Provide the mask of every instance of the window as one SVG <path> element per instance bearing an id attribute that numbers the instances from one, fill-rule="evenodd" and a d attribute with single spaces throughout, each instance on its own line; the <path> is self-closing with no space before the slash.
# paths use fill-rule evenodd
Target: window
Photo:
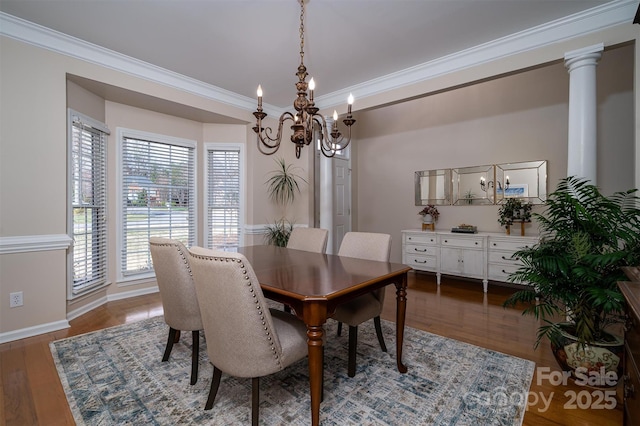
<path id="1" fill-rule="evenodd" d="M 118 129 L 120 171 L 119 176 L 120 234 L 120 263 L 121 279 L 135 279 L 152 276 L 152 265 L 148 239 L 155 236 L 179 240 L 188 246 L 194 245 L 196 232 L 195 142 L 171 137 L 124 129 Z"/>
<path id="2" fill-rule="evenodd" d="M 206 197 L 206 225 L 207 247 L 215 249 L 229 251 L 235 251 L 241 244 L 241 211 L 241 202 L 243 198 L 242 183 L 242 144 L 207 144 Z"/>
<path id="3" fill-rule="evenodd" d="M 68 229 L 73 242 L 73 248 L 69 254 L 69 279 L 67 297 L 70 300 L 92 289 L 106 284 L 107 264 L 106 190 L 106 143 L 109 132 L 105 125 L 70 109 L 68 113 L 69 151 L 69 198 L 70 202 L 68 219 L 69 223 Z"/>

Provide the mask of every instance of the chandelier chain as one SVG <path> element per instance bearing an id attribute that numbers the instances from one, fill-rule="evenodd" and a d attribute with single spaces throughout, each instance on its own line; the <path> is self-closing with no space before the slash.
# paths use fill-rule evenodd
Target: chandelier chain
<path id="1" fill-rule="evenodd" d="M 301 63 L 303 63 L 304 51 L 304 24 L 305 0 L 300 0 L 301 5 L 300 22 L 300 31 L 299 29 L 300 37 L 300 53 Z"/>

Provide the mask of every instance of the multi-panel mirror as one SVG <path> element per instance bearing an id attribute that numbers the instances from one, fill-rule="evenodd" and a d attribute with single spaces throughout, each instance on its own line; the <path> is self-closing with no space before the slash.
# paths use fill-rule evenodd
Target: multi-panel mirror
<path id="1" fill-rule="evenodd" d="M 482 205 L 499 204 L 503 202 L 505 198 L 521 198 L 534 204 L 542 204 L 547 199 L 547 160 L 540 161 L 522 162 L 448 169 L 427 170 L 415 172 L 415 202 L 417 206 L 430 204 L 439 205 Z"/>

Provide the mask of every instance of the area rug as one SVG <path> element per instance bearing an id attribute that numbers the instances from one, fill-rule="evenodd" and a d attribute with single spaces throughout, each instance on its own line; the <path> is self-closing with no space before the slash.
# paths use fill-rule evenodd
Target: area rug
<path id="1" fill-rule="evenodd" d="M 398 373 L 395 356 L 395 323 L 381 321 L 389 353 L 381 352 L 372 321 L 359 326 L 356 377 L 347 377 L 347 358 L 348 332 L 336 337 L 336 323 L 330 319 L 326 327 L 324 400 L 321 405 L 320 417 L 322 425 L 521 425 L 534 367 L 533 362 L 406 327 L 403 359 L 409 370 L 406 374 Z M 50 348 L 75 421 L 80 425 L 152 424 L 159 425 L 225 425 L 250 423 L 251 380 L 233 378 L 224 374 L 213 410 L 204 411 L 213 369 L 206 354 L 206 342 L 203 336 L 200 342 L 199 380 L 194 386 L 189 385 L 191 362 L 191 333 L 184 333 L 180 342 L 175 344 L 169 362 L 161 362 L 168 330 L 162 316 L 52 342 Z M 260 423 L 266 425 L 310 425 L 310 404 L 307 360 L 305 359 L 276 374 L 260 379 Z"/>

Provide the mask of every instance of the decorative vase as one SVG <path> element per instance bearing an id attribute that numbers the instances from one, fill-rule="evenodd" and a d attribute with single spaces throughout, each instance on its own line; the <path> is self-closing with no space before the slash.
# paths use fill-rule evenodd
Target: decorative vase
<path id="1" fill-rule="evenodd" d="M 429 224 L 433 223 L 433 219 L 432 215 L 428 214 L 424 214 L 422 219 L 423 223 Z"/>
<path id="2" fill-rule="evenodd" d="M 557 362 L 564 371 L 569 371 L 578 384 L 600 388 L 615 387 L 623 373 L 622 359 L 624 351 L 624 342 L 622 338 L 613 334 L 605 333 L 607 341 L 581 345 L 571 333 L 573 324 L 567 323 L 558 324 L 561 331 L 551 339 L 551 348 Z"/>

